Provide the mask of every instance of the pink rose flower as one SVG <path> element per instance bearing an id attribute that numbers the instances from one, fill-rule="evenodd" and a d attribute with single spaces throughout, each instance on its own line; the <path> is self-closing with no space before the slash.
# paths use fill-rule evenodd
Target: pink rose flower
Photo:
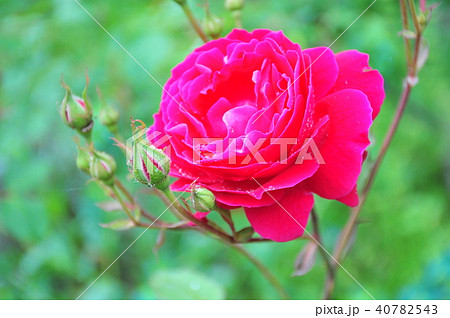
<path id="1" fill-rule="evenodd" d="M 171 175 L 179 179 L 171 186 L 174 191 L 185 191 L 193 181 L 213 192 L 219 205 L 226 208 L 244 207 L 246 215 L 254 230 L 263 237 L 277 241 L 290 241 L 302 235 L 314 202 L 313 193 L 325 198 L 338 200 L 350 206 L 358 205 L 356 186 L 365 150 L 369 144 L 368 132 L 373 120 L 379 112 L 384 98 L 383 79 L 379 72 L 368 66 L 368 55 L 352 50 L 334 54 L 330 49 L 323 47 L 304 49 L 289 40 L 282 32 L 258 29 L 251 32 L 235 30 L 225 37 L 207 43 L 198 48 L 172 70 L 172 76 L 165 85 L 160 110 L 154 117 L 154 123 L 147 133 L 149 141 L 169 152 L 172 160 Z"/>

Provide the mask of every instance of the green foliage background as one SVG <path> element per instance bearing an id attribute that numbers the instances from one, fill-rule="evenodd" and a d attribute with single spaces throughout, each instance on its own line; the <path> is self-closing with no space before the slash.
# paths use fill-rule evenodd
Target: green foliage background
<path id="1" fill-rule="evenodd" d="M 120 109 L 122 134 L 129 136 L 129 116 L 152 123 L 152 114 L 157 111 L 161 89 L 73 0 L 0 1 L 0 299 L 74 299 L 141 233 L 142 228 L 118 233 L 101 227 L 97 224 L 119 217 L 102 211 L 94 205 L 106 198 L 75 166 L 76 149 L 72 139 L 73 134 L 60 120 L 57 109 L 64 92 L 58 83 L 62 72 L 68 85 L 81 94 L 84 84 L 84 70 L 88 67 L 91 80 L 90 96 L 98 110 L 94 87 L 99 86 L 109 101 Z M 425 34 L 431 48 L 429 60 L 422 72 L 399 130 L 386 157 L 364 210 L 355 245 L 343 264 L 377 299 L 396 298 L 450 298 L 450 199 L 450 120 L 449 2 L 443 1 L 434 14 L 432 23 Z M 82 296 L 87 299 L 146 299 L 180 297 L 243 298 L 254 299 L 277 298 L 277 294 L 245 258 L 213 239 L 191 232 L 169 232 L 157 256 L 152 251 L 158 232 L 149 230 Z M 193 32 L 179 7 L 170 0 L 100 1 L 85 0 L 81 2 L 159 82 L 164 83 L 170 75 L 170 70 L 201 42 Z M 398 1 L 379 0 L 332 46 L 334 51 L 357 49 L 370 54 L 372 67 L 379 69 L 385 78 L 387 97 L 379 117 L 373 127 L 374 142 L 371 157 L 377 152 L 392 117 L 400 91 L 405 70 L 403 42 L 397 34 L 401 29 Z M 288 0 L 246 1 L 243 19 L 245 28 L 282 29 L 289 38 L 305 47 L 329 45 L 371 2 L 366 0 Z M 290 278 L 295 257 L 304 242 L 254 244 L 247 247 L 270 268 L 296 299 L 313 299 L 321 296 L 325 266 L 320 261 L 307 276 Z M 318 199 L 318 207 L 327 248 L 331 248 L 348 215 L 348 209 L 340 203 Z M 365 299 L 369 297 L 341 270 L 338 275 L 335 297 L 339 299 Z M 96 124 L 94 138 L 99 148 L 114 154 L 118 160 L 120 175 L 126 180 L 125 160 L 109 139 L 109 134 L 102 126 Z M 225 20 L 225 33 L 232 29 L 233 22 L 222 1 L 211 0 L 211 10 Z M 155 198 L 146 198 L 148 208 L 158 215 L 165 208 Z M 190 2 L 197 16 L 203 18 L 200 0 Z M 138 192 L 143 188 L 129 182 L 129 186 Z"/>

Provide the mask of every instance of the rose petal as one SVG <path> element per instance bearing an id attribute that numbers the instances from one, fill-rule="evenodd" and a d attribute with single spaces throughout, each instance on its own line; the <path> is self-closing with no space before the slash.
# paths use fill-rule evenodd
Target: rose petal
<path id="1" fill-rule="evenodd" d="M 359 198 L 357 190 L 356 185 L 355 186 L 351 191 L 350 193 L 342 197 L 336 199 L 339 201 L 351 207 L 356 207 L 359 203 Z"/>
<path id="2" fill-rule="evenodd" d="M 311 84 L 314 89 L 315 99 L 318 100 L 328 92 L 332 88 L 335 83 L 338 76 L 338 67 L 335 56 L 331 49 L 327 47 L 318 47 L 316 48 L 305 49 L 303 52 L 310 56 L 311 60 L 310 64 L 311 72 Z"/>
<path id="3" fill-rule="evenodd" d="M 347 88 L 351 88 L 360 90 L 366 94 L 373 110 L 372 116 L 373 120 L 378 114 L 385 97 L 384 87 L 384 80 L 380 73 L 376 70 L 372 70 L 369 65 L 369 55 L 360 52 L 356 50 L 350 50 L 336 54 L 336 59 L 339 69 L 339 74 L 335 84 L 331 91 L 334 92 Z"/>
<path id="4" fill-rule="evenodd" d="M 314 204 L 314 197 L 299 187 L 290 188 L 286 193 L 282 199 L 269 206 L 252 208 L 245 208 L 246 215 L 250 223 L 257 233 L 264 238 L 280 242 L 290 241 L 299 237 L 303 234 L 307 224 L 309 214 Z"/>
<path id="5" fill-rule="evenodd" d="M 309 189 L 321 196 L 328 199 L 335 199 L 340 198 L 348 194 L 354 187 L 361 170 L 362 158 L 364 151 L 370 143 L 368 136 L 368 132 L 372 122 L 370 104 L 365 94 L 360 91 L 351 89 L 347 89 L 335 93 L 324 98 L 316 105 L 316 117 L 327 113 L 330 118 L 327 128 L 327 137 L 319 147 L 320 152 L 325 162 L 310 179 L 306 180 Z"/>

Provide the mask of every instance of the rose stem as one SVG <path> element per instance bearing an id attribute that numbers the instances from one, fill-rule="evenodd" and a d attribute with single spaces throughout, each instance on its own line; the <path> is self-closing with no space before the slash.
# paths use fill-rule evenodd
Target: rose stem
<path id="1" fill-rule="evenodd" d="M 140 213 L 149 220 L 153 222 L 152 228 L 167 229 L 176 229 L 174 230 L 183 229 L 188 229 L 191 227 L 187 227 L 187 222 L 169 223 L 159 220 L 155 217 L 143 209 L 135 199 L 134 199 L 126 188 L 119 179 L 116 178 L 115 183 L 116 187 L 119 188 L 133 206 L 135 206 L 140 209 Z M 144 227 L 148 227 L 148 224 L 141 223 L 137 225 Z"/>
<path id="2" fill-rule="evenodd" d="M 137 221 L 129 210 L 125 203 L 117 190 L 117 188 L 113 185 L 110 187 L 116 199 L 120 204 L 123 210 L 134 224 L 138 226 L 143 225 L 138 221 Z"/>
<path id="3" fill-rule="evenodd" d="M 196 218 L 180 204 L 173 193 L 170 189 L 166 189 L 165 191 L 161 191 L 171 203 L 170 210 L 176 214 L 180 215 L 193 223 L 203 230 L 211 233 L 215 235 L 224 241 L 229 243 L 233 243 L 233 238 L 225 233 L 206 223 L 201 221 Z"/>
<path id="4" fill-rule="evenodd" d="M 136 201 L 126 188 L 118 178 L 116 178 L 115 181 L 115 186 L 125 195 L 128 200 L 133 206 L 137 206 L 139 209 L 141 214 L 148 219 L 156 223 L 162 224 L 165 222 L 162 222 L 158 220 L 157 221 L 155 217 L 144 210 Z M 165 225 L 169 226 L 171 225 L 167 224 Z"/>
<path id="5" fill-rule="evenodd" d="M 401 14 L 403 27 L 404 31 L 409 29 L 408 16 L 406 1 L 400 0 L 400 4 Z M 409 73 L 409 67 L 411 66 L 412 62 L 410 44 L 409 40 L 407 37 L 403 37 L 404 39 L 406 58 L 407 68 Z"/>
<path id="6" fill-rule="evenodd" d="M 239 252 L 243 255 L 254 264 L 271 285 L 274 287 L 281 297 L 283 299 L 289 299 L 289 297 L 286 290 L 283 288 L 281 284 L 277 279 L 267 268 L 267 267 L 251 254 L 244 248 L 239 244 L 229 244 L 230 246 Z"/>
<path id="7" fill-rule="evenodd" d="M 411 91 L 417 81 L 416 79 L 417 73 L 417 63 L 419 51 L 421 43 L 422 30 L 417 20 L 417 16 L 415 14 L 414 3 L 410 0 L 410 10 L 411 10 L 416 30 L 416 39 L 414 51 L 414 57 L 412 63 L 408 64 L 407 77 L 404 82 L 404 86 L 398 103 L 395 116 L 390 126 L 387 134 L 383 142 L 382 147 L 373 166 L 370 171 L 367 181 L 361 192 L 359 205 L 352 209 L 350 217 L 342 231 L 340 238 L 336 245 L 333 257 L 339 262 L 343 252 L 348 243 L 352 232 L 357 223 L 358 217 L 365 202 L 381 163 L 389 147 L 403 114 L 409 99 Z M 332 280 L 327 282 L 326 288 L 330 285 L 329 297 L 331 295 L 334 284 L 334 274 Z M 402 16 L 404 16 L 403 8 L 406 8 L 406 0 L 400 0 L 402 11 Z M 337 268 L 335 262 L 333 262 L 333 268 L 335 272 Z"/>
<path id="8" fill-rule="evenodd" d="M 326 287 L 324 293 L 323 299 L 329 299 L 330 295 L 330 292 L 333 288 L 334 282 L 334 276 L 335 272 L 333 267 L 329 259 L 329 257 L 322 246 L 323 246 L 323 242 L 320 233 L 319 225 L 319 221 L 317 213 L 314 206 L 311 211 L 311 217 L 315 239 L 321 246 L 317 247 L 325 263 L 327 272 L 326 283 Z"/>
<path id="9" fill-rule="evenodd" d="M 198 35 L 202 40 L 205 43 L 209 41 L 208 38 L 203 31 L 197 20 L 194 16 L 190 8 L 187 3 L 187 1 L 183 2 L 185 3 L 180 4 L 180 5 L 182 8 L 190 23 Z"/>
<path id="10" fill-rule="evenodd" d="M 269 282 L 278 292 L 283 299 L 289 299 L 286 292 L 278 281 L 263 264 L 259 261 L 239 244 L 235 244 L 234 239 L 225 233 L 213 227 L 208 224 L 197 219 L 179 203 L 172 191 L 168 189 L 164 191 L 161 191 L 167 199 L 169 201 L 172 203 L 171 208 L 172 211 L 183 216 L 185 218 L 197 225 L 197 229 L 203 232 L 209 232 L 213 234 L 215 238 L 221 241 L 239 251 L 243 255 L 249 259 L 258 269 L 262 274 Z"/>
<path id="11" fill-rule="evenodd" d="M 134 198 L 132 196 L 122 183 L 117 177 L 115 180 L 115 184 L 122 192 L 127 198 L 130 203 L 134 203 Z"/>

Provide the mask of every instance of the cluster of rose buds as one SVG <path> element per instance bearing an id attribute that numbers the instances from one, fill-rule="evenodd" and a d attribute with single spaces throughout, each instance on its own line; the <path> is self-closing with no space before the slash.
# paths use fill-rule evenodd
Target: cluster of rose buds
<path id="1" fill-rule="evenodd" d="M 88 144 L 86 147 L 82 147 L 77 140 L 78 155 L 77 153 L 76 164 L 79 169 L 89 175 L 94 179 L 100 181 L 107 186 L 111 186 L 114 182 L 114 177 L 116 169 L 116 164 L 114 158 L 110 155 L 104 152 L 95 149 L 91 140 L 91 133 L 94 127 L 93 108 L 91 103 L 87 95 L 87 90 L 89 81 L 86 75 L 86 84 L 81 97 L 73 94 L 71 88 L 63 81 L 60 82 L 65 89 L 66 93 L 61 105 L 60 114 L 63 121 L 67 126 L 75 130 L 87 140 Z M 117 131 L 117 125 L 119 117 L 117 110 L 102 101 L 102 107 L 100 113 L 100 120 L 103 125 L 107 127 L 109 131 L 113 133 Z"/>
<path id="2" fill-rule="evenodd" d="M 117 166 L 113 157 L 107 153 L 96 149 L 91 141 L 91 133 L 94 125 L 93 110 L 92 105 L 87 96 L 88 79 L 81 97 L 74 95 L 68 85 L 61 80 L 62 85 L 66 90 L 66 94 L 62 102 L 60 112 L 63 122 L 69 127 L 75 130 L 88 141 L 88 146 L 82 147 L 76 139 L 78 153 L 76 160 L 76 164 L 79 169 L 94 179 L 109 187 L 113 186 Z M 148 143 L 145 137 L 145 125 L 135 129 L 131 142 L 126 149 L 131 154 L 130 163 L 130 172 L 135 180 L 145 185 L 161 190 L 167 190 L 169 182 L 170 159 L 163 151 Z M 215 208 L 215 196 L 208 190 L 201 187 L 194 187 L 191 197 L 191 205 L 196 211 L 209 212 Z M 99 117 L 101 123 L 113 134 L 117 133 L 118 127 L 119 114 L 117 110 L 105 102 L 99 90 L 98 94 L 101 102 Z"/>
<path id="3" fill-rule="evenodd" d="M 116 221 L 102 226 L 117 230 L 123 230 L 135 226 L 147 226 L 139 220 L 142 209 L 137 202 L 132 199 L 128 204 L 123 200 L 122 196 L 130 200 L 131 196 L 116 177 L 117 164 L 113 156 L 103 151 L 96 149 L 92 140 L 91 135 L 94 125 L 94 113 L 92 105 L 87 95 L 88 77 L 81 97 L 74 95 L 70 87 L 65 83 L 61 81 L 66 93 L 61 105 L 60 114 L 64 123 L 85 138 L 85 145 L 81 145 L 79 139 L 75 138 L 77 149 L 76 165 L 80 170 L 88 175 L 99 184 L 106 194 L 120 204 L 129 219 Z M 155 188 L 167 196 L 170 192 L 169 188 L 170 180 L 169 175 L 171 162 L 169 157 L 164 151 L 149 143 L 146 133 L 145 124 L 139 120 L 132 120 L 132 127 L 133 135 L 125 145 L 117 138 L 119 114 L 117 110 L 105 102 L 99 89 L 97 90 L 100 101 L 99 121 L 115 136 L 116 142 L 125 150 L 128 160 L 129 171 L 134 180 L 147 186 Z M 191 220 L 195 220 L 198 213 L 205 215 L 217 208 L 214 194 L 208 189 L 194 185 L 192 191 L 188 209 L 183 212 L 192 214 Z M 244 243 L 243 235 L 239 234 L 236 238 Z M 189 215 L 185 214 L 184 216 L 178 215 L 187 222 Z M 205 216 L 200 222 L 209 223 Z M 149 219 L 154 221 L 154 216 Z M 228 216 L 229 222 L 233 221 Z M 140 125 L 136 126 L 137 121 Z M 150 216 L 147 212 L 146 217 Z"/>

